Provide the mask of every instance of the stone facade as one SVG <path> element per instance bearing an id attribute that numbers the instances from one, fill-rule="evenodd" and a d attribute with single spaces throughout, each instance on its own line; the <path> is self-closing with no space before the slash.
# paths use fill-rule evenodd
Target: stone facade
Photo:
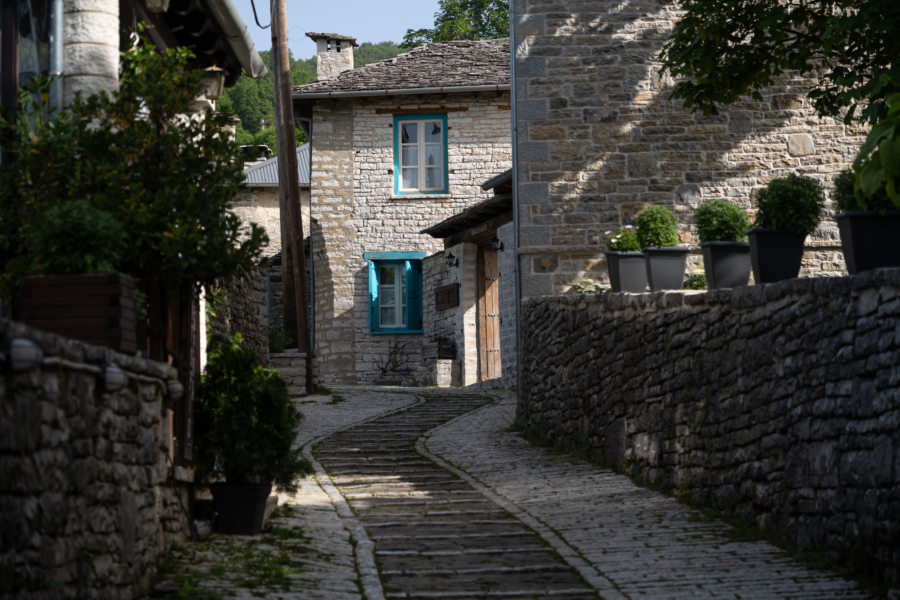
<path id="1" fill-rule="evenodd" d="M 374 335 L 370 333 L 367 261 L 363 259 L 363 252 L 441 252 L 443 243 L 419 232 L 424 229 L 489 196 L 479 187 L 488 178 L 510 167 L 510 125 L 509 96 L 506 91 L 487 94 L 460 94 L 411 96 L 353 101 L 318 101 L 313 110 L 311 208 L 315 294 L 315 355 L 322 382 L 365 382 L 406 383 L 426 377 L 422 351 L 428 342 L 422 334 Z M 449 194 L 394 196 L 393 114 L 409 112 L 446 113 L 448 125 Z"/>
<path id="2" fill-rule="evenodd" d="M 34 341 L 43 350 L 43 365 L 15 372 L 4 357 L 0 362 L 4 373 L 0 381 L 0 597 L 21 599 L 98 598 L 127 599 L 141 597 L 148 591 L 158 561 L 171 541 L 188 537 L 186 488 L 178 485 L 168 459 L 169 420 L 167 382 L 177 378 L 174 368 L 27 328 L 22 324 L 0 319 L 0 338 L 22 338 Z M 102 367 L 106 364 L 116 365 L 129 374 L 128 385 L 119 391 L 104 392 Z"/>
<path id="3" fill-rule="evenodd" d="M 244 223 L 256 223 L 264 229 L 269 239 L 269 243 L 263 252 L 265 256 L 270 257 L 281 252 L 282 247 L 279 193 L 277 187 L 245 187 L 235 200 L 232 207 L 233 212 L 240 217 Z M 299 191 L 304 238 L 309 237 L 309 189 L 301 187 Z"/>
<path id="4" fill-rule="evenodd" d="M 826 548 L 892 585 L 900 584 L 900 392 L 900 270 L 883 270 L 850 277 L 806 278 L 730 290 L 550 297 L 525 301 L 523 308 L 523 358 L 517 421 L 526 429 L 560 447 L 580 447 L 601 455 L 606 462 L 649 483 L 666 487 L 697 503 L 749 521 L 788 539 L 802 550 Z"/>
<path id="5" fill-rule="evenodd" d="M 119 70 L 119 0 L 71 0 L 63 3 L 63 53 L 64 57 L 63 76 L 63 103 L 67 106 L 71 104 L 77 92 L 86 97 L 101 91 L 117 90 Z"/>
<path id="6" fill-rule="evenodd" d="M 763 93 L 763 101 L 740 101 L 709 117 L 687 112 L 680 103 L 667 100 L 674 81 L 660 77 L 655 58 L 680 15 L 678 5 L 667 0 L 639 0 L 620 6 L 571 0 L 514 0 L 518 190 L 523 293 L 527 297 L 564 292 L 579 279 L 606 280 L 604 250 L 607 232 L 634 223 L 635 213 L 648 204 L 665 204 L 678 215 L 682 243 L 698 243 L 693 227 L 693 210 L 704 201 L 721 198 L 753 212 L 752 193 L 773 178 L 793 172 L 811 175 L 830 187 L 832 177 L 851 162 L 863 138 L 862 132 L 816 116 L 807 99 L 805 82 L 790 78 Z M 844 267 L 835 223 L 829 217 L 808 241 L 803 273 L 841 273 Z M 691 263 L 701 263 L 696 250 Z"/>

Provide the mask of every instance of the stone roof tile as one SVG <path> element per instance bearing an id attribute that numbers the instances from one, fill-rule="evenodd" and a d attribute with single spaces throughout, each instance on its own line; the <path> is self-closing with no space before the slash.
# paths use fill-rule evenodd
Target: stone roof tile
<path id="1" fill-rule="evenodd" d="M 344 72 L 333 78 L 293 87 L 293 98 L 302 99 L 306 94 L 389 90 L 406 90 L 494 85 L 508 89 L 510 82 L 509 38 L 492 40 L 440 42 L 425 44 L 391 58 Z"/>

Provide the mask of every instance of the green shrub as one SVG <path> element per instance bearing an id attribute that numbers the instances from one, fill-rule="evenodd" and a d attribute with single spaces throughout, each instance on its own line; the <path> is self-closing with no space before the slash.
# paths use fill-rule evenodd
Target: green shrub
<path id="1" fill-rule="evenodd" d="M 116 272 L 115 266 L 123 253 L 126 239 L 120 223 L 107 212 L 80 200 L 53 204 L 41 211 L 29 225 L 34 229 L 27 234 L 31 245 L 29 273 L 38 274 L 84 274 Z"/>
<path id="2" fill-rule="evenodd" d="M 690 274 L 684 279 L 683 289 L 696 290 L 703 290 L 707 288 L 707 284 L 705 272 L 701 272 L 703 271 Z"/>
<path id="3" fill-rule="evenodd" d="M 633 226 L 626 226 L 625 228 L 617 232 L 607 239 L 607 249 L 611 251 L 625 252 L 632 251 L 640 251 L 641 247 L 636 233 Z M 607 232 L 608 235 L 612 232 Z"/>
<path id="4" fill-rule="evenodd" d="M 677 220 L 670 210 L 660 205 L 652 205 L 641 211 L 637 217 L 637 237 L 641 247 L 670 247 L 678 245 L 677 226 Z"/>
<path id="5" fill-rule="evenodd" d="M 881 186 L 876 193 L 866 199 L 866 207 L 861 206 L 856 196 L 854 185 L 857 176 L 851 169 L 845 169 L 834 178 L 835 189 L 834 198 L 839 211 L 868 211 L 880 213 L 897 210 L 887 194 L 885 186 Z"/>
<path id="6" fill-rule="evenodd" d="M 698 235 L 702 242 L 720 241 L 737 242 L 746 240 L 745 231 L 750 228 L 750 222 L 745 212 L 732 203 L 722 200 L 712 200 L 700 206 L 697 210 L 695 215 Z"/>
<path id="7" fill-rule="evenodd" d="M 236 333 L 232 341 L 220 335 L 212 336 L 209 345 L 209 359 L 198 391 L 195 417 L 196 439 L 194 447 L 199 479 L 204 481 L 223 478 L 229 482 L 274 483 L 280 491 L 296 492 L 296 478 L 312 469 L 294 446 L 301 415 L 290 399 L 286 384 L 276 371 L 263 368 L 252 350 L 241 347 L 242 337 Z"/>
<path id="8" fill-rule="evenodd" d="M 809 177 L 792 174 L 786 177 L 773 180 L 757 194 L 758 210 L 754 226 L 788 232 L 805 236 L 812 232 L 819 223 L 824 206 L 824 194 L 818 181 Z"/>

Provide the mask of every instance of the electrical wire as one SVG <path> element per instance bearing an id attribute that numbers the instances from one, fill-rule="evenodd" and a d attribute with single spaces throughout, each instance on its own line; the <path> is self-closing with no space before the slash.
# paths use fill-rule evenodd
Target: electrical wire
<path id="1" fill-rule="evenodd" d="M 255 5 L 255 1 L 254 0 L 250 0 L 252 9 L 253 11 L 255 21 L 258 27 L 262 29 L 266 29 L 270 27 L 271 27 L 271 22 L 269 25 L 263 26 L 260 24 Z"/>

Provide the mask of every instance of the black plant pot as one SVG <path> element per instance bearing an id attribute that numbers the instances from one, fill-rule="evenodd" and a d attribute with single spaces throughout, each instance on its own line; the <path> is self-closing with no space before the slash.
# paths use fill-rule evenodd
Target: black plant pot
<path id="1" fill-rule="evenodd" d="M 755 283 L 770 283 L 797 277 L 800 269 L 803 255 L 804 243 L 806 236 L 782 231 L 764 228 L 753 228 L 747 231 L 750 247 L 751 260 Z"/>
<path id="2" fill-rule="evenodd" d="M 623 292 L 642 293 L 646 291 L 647 285 L 647 277 L 643 252 L 604 251 L 606 255 L 611 286 L 613 292 Z"/>
<path id="3" fill-rule="evenodd" d="M 894 212 L 883 214 L 859 211 L 850 211 L 835 215 L 839 228 L 843 252 L 848 271 L 851 275 L 868 270 L 885 267 L 900 267 L 900 244 L 897 243 L 900 238 L 900 213 Z"/>
<path id="4" fill-rule="evenodd" d="M 271 490 L 271 484 L 241 483 L 225 483 L 214 483 L 209 486 L 213 496 L 213 504 L 216 514 L 214 522 L 214 528 L 217 532 L 227 534 L 253 535 L 260 534 L 268 496 Z"/>
<path id="5" fill-rule="evenodd" d="M 662 247 L 660 248 L 643 248 L 647 277 L 651 290 L 656 291 L 670 289 L 683 289 L 687 253 L 691 250 L 686 247 Z"/>
<path id="6" fill-rule="evenodd" d="M 708 289 L 728 288 L 739 287 L 748 285 L 751 270 L 750 247 L 748 242 L 711 241 L 701 243 Z"/>

